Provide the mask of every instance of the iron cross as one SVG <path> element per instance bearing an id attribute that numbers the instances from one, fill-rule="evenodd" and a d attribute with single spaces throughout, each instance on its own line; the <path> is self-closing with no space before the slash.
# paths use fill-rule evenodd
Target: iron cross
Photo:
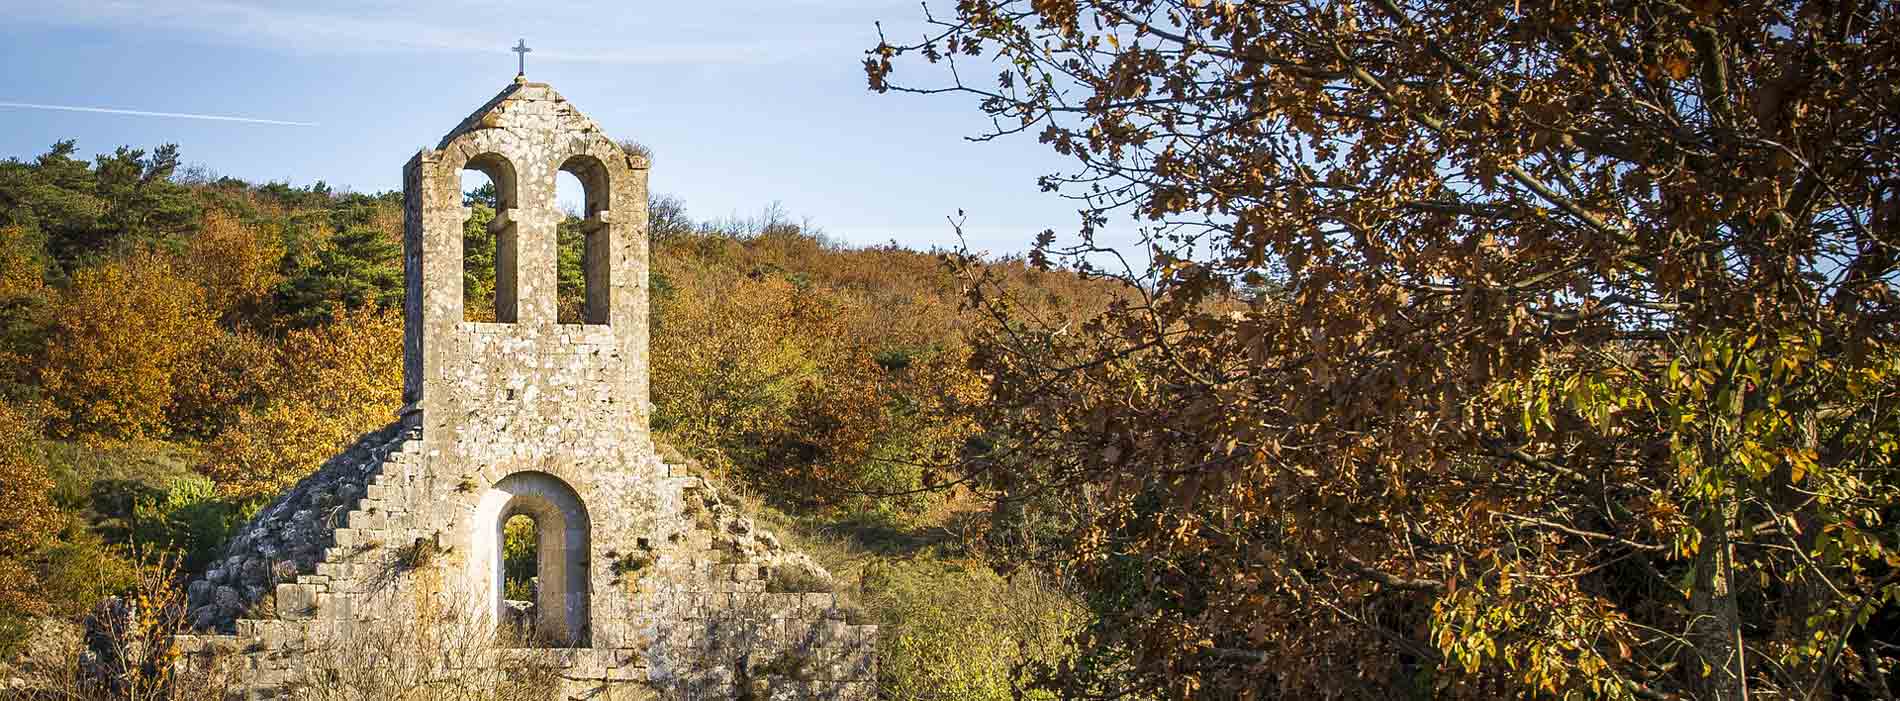
<path id="1" fill-rule="evenodd" d="M 518 54 L 519 64 L 518 75 L 525 76 L 525 55 L 533 50 L 525 45 L 525 39 L 520 39 L 517 46 L 510 50 Z"/>

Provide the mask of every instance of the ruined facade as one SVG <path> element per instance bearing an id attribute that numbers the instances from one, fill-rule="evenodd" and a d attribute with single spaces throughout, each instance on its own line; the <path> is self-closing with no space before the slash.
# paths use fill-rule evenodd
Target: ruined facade
<path id="1" fill-rule="evenodd" d="M 851 622 L 824 586 L 830 577 L 809 558 L 788 551 L 725 503 L 688 462 L 653 441 L 648 428 L 647 161 L 620 147 L 548 85 L 518 80 L 405 167 L 405 400 L 402 415 L 388 427 L 365 437 L 261 512 L 190 589 L 191 621 L 203 633 L 180 640 L 188 653 L 238 655 L 246 667 L 247 694 L 266 697 L 295 687 L 314 656 L 398 623 L 508 629 L 511 609 L 502 599 L 502 524 L 517 513 L 533 516 L 537 529 L 538 596 L 526 615 L 534 643 L 501 643 L 480 651 L 439 651 L 439 674 L 485 674 L 525 663 L 559 670 L 564 695 L 575 698 L 871 698 L 875 628 Z M 463 231 L 472 212 L 463 205 L 463 170 L 483 171 L 496 187 L 496 306 L 490 323 L 463 308 Z M 585 304 L 581 323 L 560 323 L 556 309 L 556 175 L 573 173 L 585 188 Z"/>

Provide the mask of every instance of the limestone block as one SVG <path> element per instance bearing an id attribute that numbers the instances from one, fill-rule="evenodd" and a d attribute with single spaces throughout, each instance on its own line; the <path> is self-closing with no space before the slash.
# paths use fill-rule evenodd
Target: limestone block
<path id="1" fill-rule="evenodd" d="M 557 686 L 559 699 L 594 699 L 599 698 L 605 694 L 605 688 L 600 680 L 580 680 L 561 678 Z"/>
<path id="2" fill-rule="evenodd" d="M 319 589 L 316 585 L 296 583 L 284 583 L 277 586 L 275 599 L 277 616 L 281 619 L 291 620 L 312 618 L 317 612 Z"/>
<path id="3" fill-rule="evenodd" d="M 604 680 L 611 682 L 620 681 L 642 681 L 646 679 L 647 671 L 644 666 L 625 665 L 605 668 Z"/>
<path id="4" fill-rule="evenodd" d="M 814 592 L 804 594 L 804 600 L 801 608 L 805 611 L 821 613 L 830 611 L 834 607 L 835 598 L 833 594 L 825 592 Z"/>
<path id="5" fill-rule="evenodd" d="M 206 649 L 206 642 L 203 636 L 189 635 L 174 636 L 173 642 L 180 653 L 188 655 L 200 653 Z"/>
<path id="6" fill-rule="evenodd" d="M 592 680 L 601 680 L 606 678 L 607 670 L 605 655 L 607 651 L 595 650 L 579 650 L 571 658 L 572 664 L 563 669 L 561 674 L 564 678 Z"/>
<path id="7" fill-rule="evenodd" d="M 855 644 L 847 643 L 834 643 L 832 650 L 837 653 L 836 666 L 838 671 L 834 678 L 841 679 L 873 679 L 876 673 L 875 658 L 875 646 L 867 644 Z"/>

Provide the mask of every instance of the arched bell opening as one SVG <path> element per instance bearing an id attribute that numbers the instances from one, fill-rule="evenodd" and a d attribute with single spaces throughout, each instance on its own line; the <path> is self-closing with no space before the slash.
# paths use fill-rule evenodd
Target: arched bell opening
<path id="1" fill-rule="evenodd" d="M 556 228 L 557 260 L 557 324 L 586 324 L 587 301 L 586 296 L 587 283 L 586 274 L 587 215 L 585 201 L 585 187 L 574 173 L 567 171 L 556 171 L 556 201 L 562 216 Z"/>
<path id="2" fill-rule="evenodd" d="M 504 156 L 485 152 L 472 158 L 462 169 L 463 206 L 465 213 L 463 233 L 463 265 L 464 271 L 463 321 L 515 323 L 518 312 L 518 242 L 516 220 L 518 193 L 514 167 Z"/>
<path id="3" fill-rule="evenodd" d="M 587 512 L 577 493 L 556 476 L 537 472 L 520 472 L 504 477 L 484 496 L 478 508 L 477 527 L 485 529 L 476 539 L 488 582 L 487 597 L 503 643 L 523 646 L 586 647 L 589 636 L 590 598 L 588 573 L 591 532 Z M 524 558 L 518 549 L 510 563 L 510 521 L 517 523 L 514 533 L 517 548 L 529 547 L 521 538 L 531 538 L 532 558 Z M 532 605 L 509 604 L 525 592 L 533 596 Z M 532 577 L 517 569 L 524 560 L 532 560 Z M 532 524 L 524 530 L 519 517 Z"/>
<path id="4" fill-rule="evenodd" d="M 564 161 L 558 170 L 578 181 L 582 194 L 581 206 L 575 214 L 579 221 L 572 224 L 572 231 L 579 237 L 582 302 L 576 310 L 578 315 L 563 314 L 562 323 L 608 324 L 610 319 L 611 249 L 613 241 L 611 187 L 608 171 L 604 163 L 594 156 L 583 154 L 573 156 Z"/>

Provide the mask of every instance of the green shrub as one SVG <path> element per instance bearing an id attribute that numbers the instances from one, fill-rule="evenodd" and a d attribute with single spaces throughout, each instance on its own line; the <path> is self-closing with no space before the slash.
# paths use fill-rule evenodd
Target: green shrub
<path id="1" fill-rule="evenodd" d="M 213 559 L 238 526 L 244 511 L 238 503 L 222 498 L 213 482 L 201 476 L 192 476 L 171 480 L 164 492 L 141 499 L 133 507 L 132 541 L 142 547 L 153 546 L 175 553 L 182 558 L 182 567 L 189 572 L 202 571 Z"/>
<path id="2" fill-rule="evenodd" d="M 537 524 L 531 517 L 517 514 L 505 522 L 503 532 L 503 545 L 504 599 L 522 601 L 537 601 L 538 535 Z"/>
<path id="3" fill-rule="evenodd" d="M 104 543 L 144 552 L 168 552 L 181 559 L 177 564 L 188 572 L 202 572 L 239 525 L 262 503 L 247 504 L 220 494 L 215 482 L 190 468 L 196 457 L 184 447 L 153 440 L 98 445 L 81 442 L 41 441 L 30 449 L 29 456 L 45 465 L 55 484 L 52 495 L 55 504 L 72 515 L 82 518 Z"/>
<path id="4" fill-rule="evenodd" d="M 137 582 L 138 565 L 125 549 L 108 543 L 100 535 L 79 523 L 75 522 L 64 529 L 57 541 L 47 548 L 41 571 L 41 585 L 49 605 L 47 613 L 55 616 L 70 617 L 87 613 L 105 597 L 129 591 Z"/>
<path id="5" fill-rule="evenodd" d="M 1068 597 L 1027 574 L 1006 579 L 983 565 L 921 559 L 906 561 L 886 561 L 866 568 L 861 601 L 881 628 L 878 646 L 880 685 L 889 698 L 903 699 L 1014 700 L 1014 671 L 1021 662 L 1055 662 L 1065 654 L 1080 611 Z M 1026 698 L 1054 698 L 1032 693 Z"/>

